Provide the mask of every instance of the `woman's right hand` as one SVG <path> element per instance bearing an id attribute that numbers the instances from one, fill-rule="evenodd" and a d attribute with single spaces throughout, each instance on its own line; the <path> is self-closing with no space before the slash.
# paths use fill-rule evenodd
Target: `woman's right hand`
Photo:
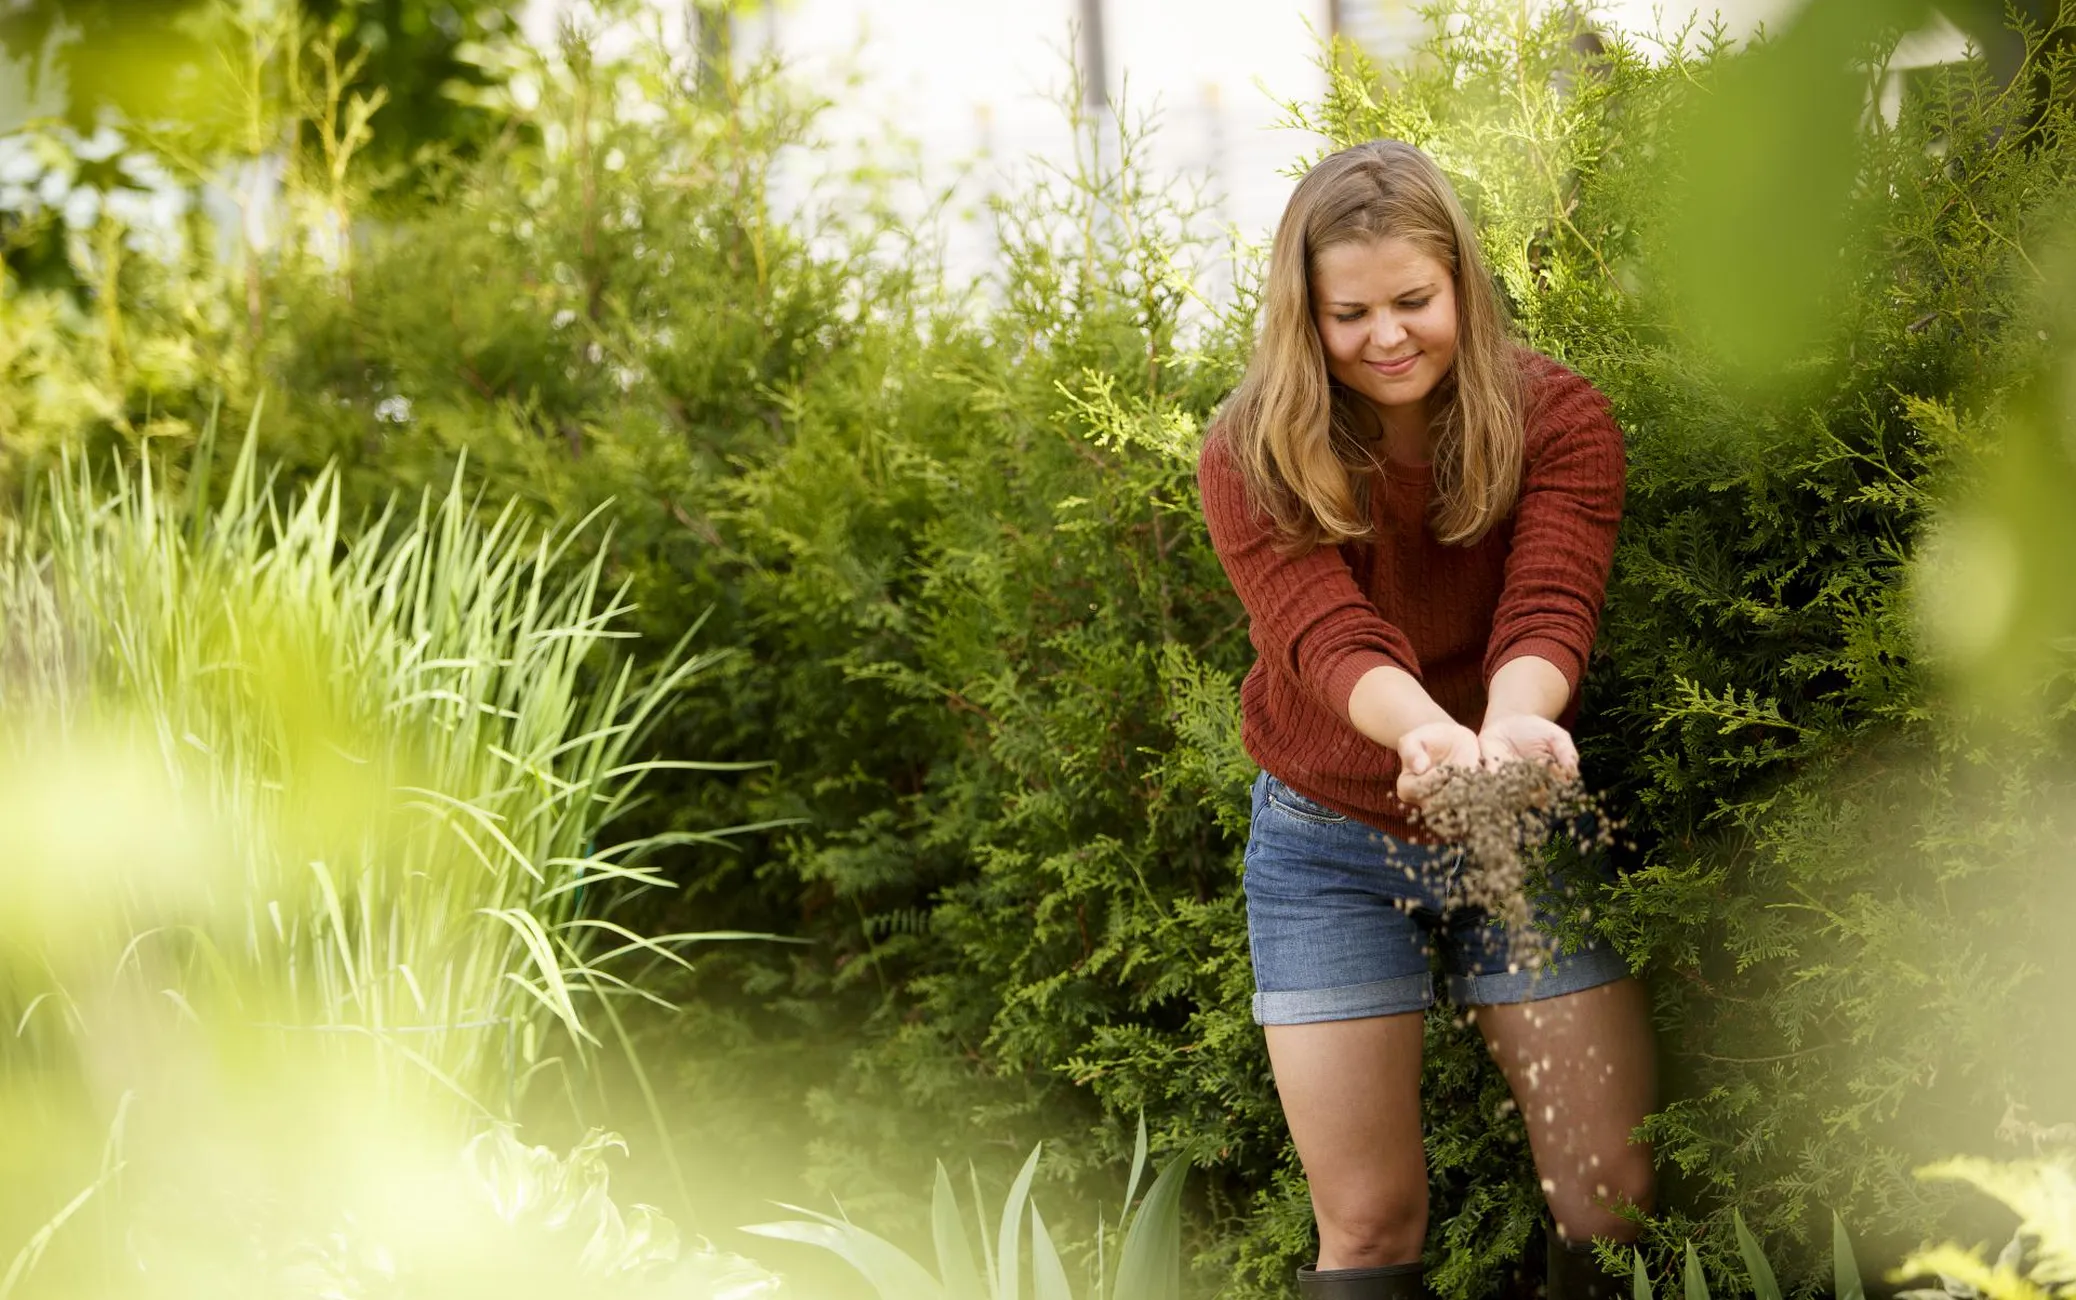
<path id="1" fill-rule="evenodd" d="M 1400 737 L 1397 748 L 1402 763 L 1396 789 L 1400 801 L 1419 807 L 1442 779 L 1442 769 L 1449 767 L 1477 768 L 1481 762 L 1481 751 L 1477 733 L 1451 719 L 1427 723 L 1410 729 Z"/>

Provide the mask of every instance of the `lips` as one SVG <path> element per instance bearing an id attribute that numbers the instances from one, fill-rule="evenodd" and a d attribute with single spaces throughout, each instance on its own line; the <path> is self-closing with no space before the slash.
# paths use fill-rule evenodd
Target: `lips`
<path id="1" fill-rule="evenodd" d="M 1381 376 L 1389 378 L 1401 377 L 1409 373 L 1417 362 L 1421 354 L 1417 352 L 1404 357 L 1382 362 L 1365 361 L 1364 364 Z"/>

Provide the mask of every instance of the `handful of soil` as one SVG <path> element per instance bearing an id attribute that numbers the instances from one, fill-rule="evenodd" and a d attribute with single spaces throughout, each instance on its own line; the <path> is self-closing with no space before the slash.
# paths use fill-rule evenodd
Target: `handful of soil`
<path id="1" fill-rule="evenodd" d="M 1514 761 L 1491 768 L 1451 767 L 1438 771 L 1436 784 L 1418 812 L 1421 823 L 1436 837 L 1461 849 L 1465 858 L 1446 902 L 1452 907 L 1478 908 L 1507 926 L 1511 959 L 1529 968 L 1540 966 L 1551 941 L 1533 928 L 1533 905 L 1527 890 L 1529 871 L 1553 835 L 1571 837 L 1583 850 L 1610 843 L 1609 821 L 1598 813 L 1582 782 L 1541 761 Z"/>

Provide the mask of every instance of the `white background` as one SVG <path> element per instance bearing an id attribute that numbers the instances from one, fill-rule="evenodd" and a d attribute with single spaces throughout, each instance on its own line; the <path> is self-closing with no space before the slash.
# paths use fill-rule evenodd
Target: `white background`
<path id="1" fill-rule="evenodd" d="M 954 211 L 970 210 L 1035 157 L 1063 163 L 1072 147 L 1059 99 L 1072 72 L 1071 34 L 1079 0 L 778 0 L 738 23 L 737 49 L 775 47 L 802 76 L 836 100 L 822 132 L 832 142 L 855 142 L 880 159 L 903 156 L 889 141 L 908 141 L 917 175 L 912 198 L 956 186 Z M 1303 133 L 1277 128 L 1281 101 L 1314 99 L 1324 86 L 1316 60 L 1329 20 L 1328 0 L 1104 0 L 1106 60 L 1112 97 L 1131 119 L 1153 111 L 1161 123 L 1148 154 L 1157 173 L 1202 178 L 1217 217 L 1251 240 L 1266 241 L 1293 182 L 1283 173 L 1321 142 Z M 1395 53 L 1424 29 L 1411 0 L 1342 0 L 1344 29 L 1383 55 Z M 1678 26 L 1679 5 L 1620 0 L 1597 7 L 1604 23 L 1633 30 Z M 1737 36 L 1789 14 L 1798 0 L 1722 0 L 1714 7 Z M 983 270 L 990 249 L 983 222 L 950 221 L 947 248 L 955 269 Z M 566 0 L 528 0 L 522 19 L 538 41 L 547 39 Z M 685 0 L 652 0 L 680 31 Z M 852 159 L 833 149 L 820 165 L 839 166 Z"/>

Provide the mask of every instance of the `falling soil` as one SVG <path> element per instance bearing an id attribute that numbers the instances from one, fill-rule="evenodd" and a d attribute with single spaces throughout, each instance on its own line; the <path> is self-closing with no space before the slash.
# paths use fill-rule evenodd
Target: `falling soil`
<path id="1" fill-rule="evenodd" d="M 1450 907 L 1480 909 L 1507 928 L 1510 960 L 1533 970 L 1550 954 L 1552 939 L 1533 924 L 1534 902 L 1529 893 L 1529 877 L 1553 836 L 1571 839 L 1583 850 L 1603 847 L 1610 842 L 1610 824 L 1580 781 L 1543 762 L 1515 761 L 1488 768 L 1451 767 L 1437 773 L 1437 783 L 1418 812 L 1422 825 L 1438 839 L 1458 847 L 1464 856 L 1447 898 Z"/>

